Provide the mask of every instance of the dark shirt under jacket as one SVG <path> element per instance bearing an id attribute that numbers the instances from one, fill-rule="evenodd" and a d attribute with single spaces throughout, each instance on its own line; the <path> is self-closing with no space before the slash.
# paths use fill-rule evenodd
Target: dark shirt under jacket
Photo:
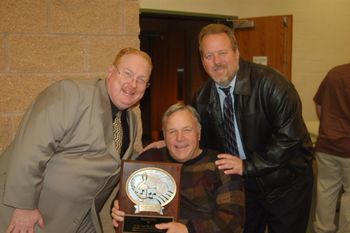
<path id="1" fill-rule="evenodd" d="M 121 120 L 123 131 L 123 138 L 122 142 L 121 155 L 123 155 L 126 151 L 128 147 L 130 142 L 129 133 L 129 125 L 127 117 L 127 111 L 122 111 Z M 115 115 L 120 111 L 111 101 L 112 117 L 112 121 L 114 121 Z"/>

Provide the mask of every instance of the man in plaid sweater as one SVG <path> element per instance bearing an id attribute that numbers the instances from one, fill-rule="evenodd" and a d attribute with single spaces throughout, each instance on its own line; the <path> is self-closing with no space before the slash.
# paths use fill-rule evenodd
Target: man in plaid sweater
<path id="1" fill-rule="evenodd" d="M 168 233 L 209 233 L 242 232 L 244 220 L 244 201 L 243 182 L 241 176 L 237 175 L 226 175 L 223 171 L 218 169 L 214 162 L 217 158 L 218 153 L 210 150 L 200 148 L 199 144 L 201 129 L 199 117 L 195 109 L 190 106 L 182 104 L 174 104 L 164 114 L 162 121 L 164 138 L 165 138 L 166 148 L 153 148 L 146 151 L 139 156 L 138 160 L 147 161 L 168 162 L 183 163 L 182 167 L 180 193 L 180 221 L 167 223 L 157 224 L 156 228 L 164 230 Z M 112 211 L 113 223 L 116 228 L 119 224 L 123 220 L 124 212 L 119 210 L 118 201 L 115 201 Z"/>

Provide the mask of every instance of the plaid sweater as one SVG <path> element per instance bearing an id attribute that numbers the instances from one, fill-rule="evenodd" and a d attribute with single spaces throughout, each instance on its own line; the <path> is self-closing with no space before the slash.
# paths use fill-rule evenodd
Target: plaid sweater
<path id="1" fill-rule="evenodd" d="M 235 233 L 242 232 L 244 220 L 244 194 L 243 179 L 237 175 L 227 175 L 218 169 L 214 163 L 217 159 L 216 152 L 209 150 L 205 150 L 197 157 L 184 163 L 182 168 L 180 190 L 180 221 L 186 225 L 190 233 L 224 233 L 233 232 Z M 146 151 L 139 156 L 138 160 L 146 161 L 169 162 L 177 162 L 170 157 L 166 147 L 159 149 L 151 149 Z"/>

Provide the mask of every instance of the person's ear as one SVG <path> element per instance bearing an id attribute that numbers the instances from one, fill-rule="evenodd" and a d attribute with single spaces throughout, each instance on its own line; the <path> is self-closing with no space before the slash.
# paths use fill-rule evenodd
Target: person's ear
<path id="1" fill-rule="evenodd" d="M 240 55 L 239 50 L 237 47 L 235 51 L 236 55 L 236 58 L 239 59 Z"/>
<path id="2" fill-rule="evenodd" d="M 115 69 L 115 66 L 114 65 L 110 65 L 108 69 L 108 73 L 113 73 Z"/>
<path id="3" fill-rule="evenodd" d="M 108 69 L 108 74 L 107 78 L 109 79 L 112 75 L 115 70 L 115 68 L 112 64 Z"/>

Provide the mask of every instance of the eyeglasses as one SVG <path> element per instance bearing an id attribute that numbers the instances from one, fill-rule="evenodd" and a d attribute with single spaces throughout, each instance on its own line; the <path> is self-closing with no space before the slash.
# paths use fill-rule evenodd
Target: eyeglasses
<path id="1" fill-rule="evenodd" d="M 140 76 L 136 77 L 134 73 L 131 71 L 127 69 L 121 70 L 120 71 L 116 65 L 115 68 L 118 73 L 124 82 L 130 82 L 134 80 L 136 81 L 137 86 L 144 88 L 146 88 L 150 86 L 150 83 L 146 81 L 144 77 Z"/>

